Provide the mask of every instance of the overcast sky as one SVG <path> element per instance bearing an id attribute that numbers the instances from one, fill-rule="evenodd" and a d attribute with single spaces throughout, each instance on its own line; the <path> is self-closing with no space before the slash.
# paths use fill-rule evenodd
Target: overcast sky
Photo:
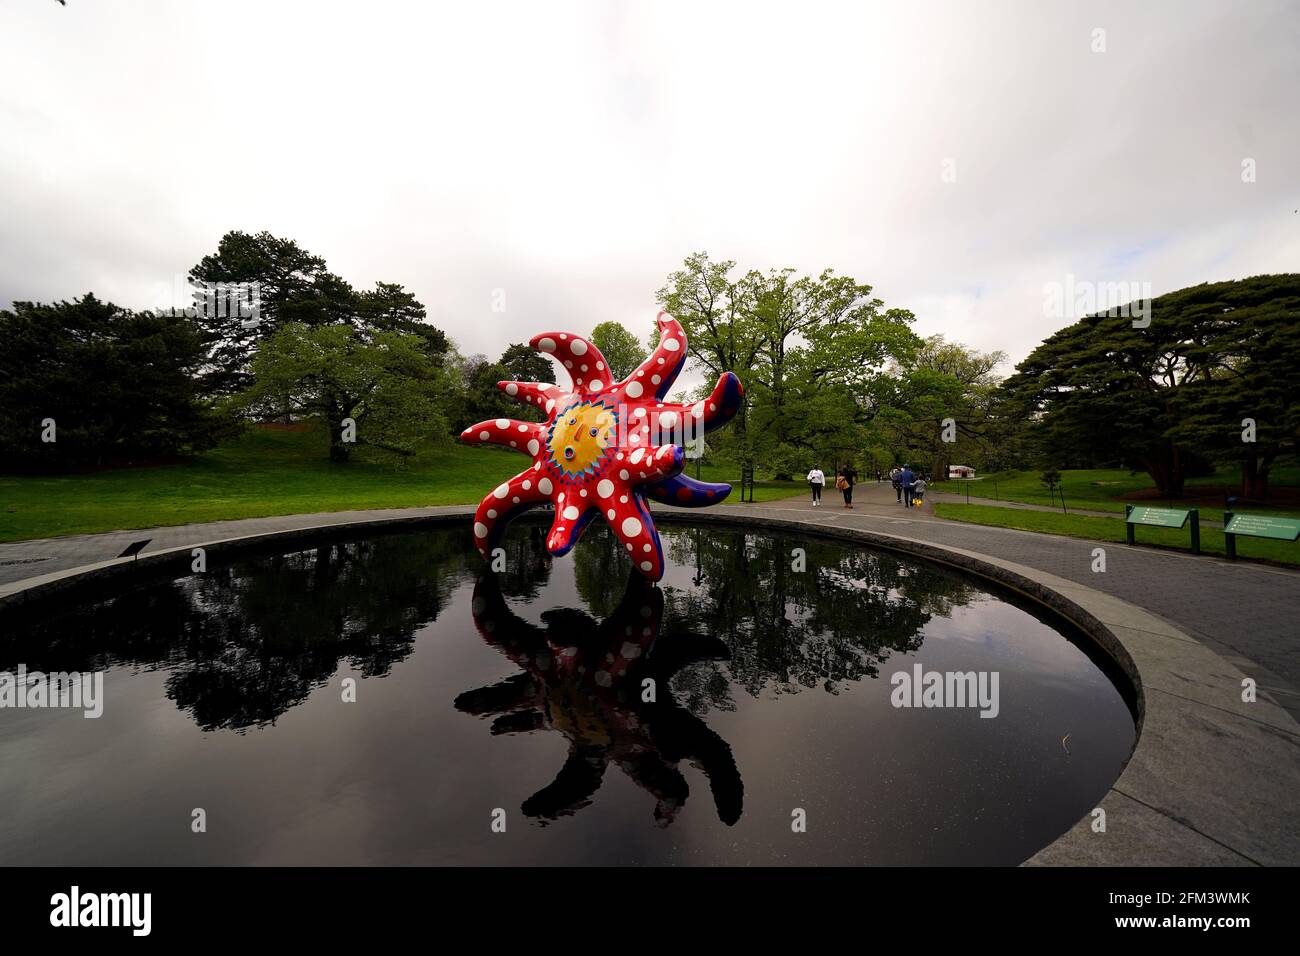
<path id="1" fill-rule="evenodd" d="M 1067 319 L 1044 314 L 1045 282 L 1149 282 L 1155 294 L 1201 282 L 1300 268 L 1300 4 L 1265 2 L 794 3 L 332 2 L 325 0 L 0 0 L 0 304 L 95 294 L 141 309 L 234 228 L 292 237 L 356 285 L 398 281 L 414 291 L 464 352 L 492 354 L 543 329 L 587 330 L 612 318 L 644 335 L 656 310 L 654 293 L 687 254 L 701 249 L 749 268 L 834 269 L 871 284 L 887 305 L 913 309 L 920 334 L 938 333 L 1019 359 Z M 493 312 L 493 290 L 504 289 L 506 312 Z M 1255 183 L 1242 182 L 1244 160 L 1254 160 Z"/>

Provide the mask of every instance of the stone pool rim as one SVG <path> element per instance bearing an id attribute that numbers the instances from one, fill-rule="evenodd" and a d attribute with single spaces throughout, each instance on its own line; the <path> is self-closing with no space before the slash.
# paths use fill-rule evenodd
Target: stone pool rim
<path id="1" fill-rule="evenodd" d="M 658 523 L 722 526 L 764 532 L 786 532 L 856 544 L 949 567 L 1015 591 L 1073 626 L 1112 659 L 1130 682 L 1137 712 L 1135 748 L 1098 807 L 1106 811 L 1106 832 L 1094 832 L 1094 810 L 1022 865 L 1093 866 L 1178 865 L 1294 865 L 1300 862 L 1300 819 L 1285 810 L 1300 790 L 1300 725 L 1283 709 L 1263 698 L 1250 704 L 1239 701 L 1243 673 L 1193 637 L 1138 606 L 1068 580 L 988 554 L 922 541 L 898 534 L 748 513 L 657 509 Z M 130 558 L 115 558 L 0 585 L 0 616 L 86 587 L 173 571 L 189 573 L 194 547 L 223 556 L 307 544 L 322 538 L 460 525 L 467 529 L 473 511 L 455 506 L 437 512 L 340 521 L 325 513 L 312 525 L 191 542 Z"/>

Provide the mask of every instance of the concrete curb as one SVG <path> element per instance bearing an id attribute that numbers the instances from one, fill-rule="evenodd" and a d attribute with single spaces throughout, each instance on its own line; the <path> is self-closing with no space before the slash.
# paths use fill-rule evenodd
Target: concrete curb
<path id="1" fill-rule="evenodd" d="M 655 513 L 658 521 L 786 531 L 856 543 L 954 567 L 1024 595 L 1085 633 L 1118 665 L 1131 683 L 1137 701 L 1138 737 L 1126 766 L 1099 805 L 1105 812 L 1105 832 L 1094 832 L 1092 813 L 1025 862 L 1029 865 L 1295 865 L 1300 862 L 1300 820 L 1294 796 L 1300 792 L 1300 726 L 1285 710 L 1262 698 L 1252 703 L 1242 702 L 1243 673 L 1197 640 L 1137 606 L 1051 574 L 984 554 L 886 533 L 717 509 L 708 512 L 661 509 Z M 465 522 L 473 512 L 456 506 L 435 513 L 338 522 L 323 514 L 320 522 L 296 528 L 196 542 L 128 559 L 114 559 L 0 585 L 0 612 L 10 612 L 89 585 L 109 585 L 135 577 L 189 570 L 193 547 L 221 556 L 338 538 Z"/>

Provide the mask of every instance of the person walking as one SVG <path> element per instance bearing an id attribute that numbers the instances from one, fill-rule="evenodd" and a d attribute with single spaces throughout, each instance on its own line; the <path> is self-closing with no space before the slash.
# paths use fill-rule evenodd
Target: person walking
<path id="1" fill-rule="evenodd" d="M 813 468 L 808 474 L 807 479 L 811 487 L 812 497 L 812 503 L 814 507 L 818 506 L 821 499 L 821 495 L 825 481 L 825 475 L 815 464 Z"/>
<path id="2" fill-rule="evenodd" d="M 895 466 L 890 472 L 890 481 L 896 493 L 896 502 L 902 503 L 902 486 L 900 476 L 902 470 Z"/>
<path id="3" fill-rule="evenodd" d="M 914 506 L 919 507 L 922 502 L 927 485 L 924 474 L 916 477 L 912 487 L 911 496 Z"/>
<path id="4" fill-rule="evenodd" d="M 851 464 L 846 464 L 839 474 L 836 485 L 842 492 L 844 500 L 844 506 L 847 508 L 853 508 L 852 500 L 853 490 L 857 477 L 857 473 Z"/>
<path id="5" fill-rule="evenodd" d="M 902 490 L 903 502 L 905 506 L 909 508 L 912 506 L 912 491 L 915 479 L 915 475 L 907 464 L 904 464 L 899 477 Z"/>

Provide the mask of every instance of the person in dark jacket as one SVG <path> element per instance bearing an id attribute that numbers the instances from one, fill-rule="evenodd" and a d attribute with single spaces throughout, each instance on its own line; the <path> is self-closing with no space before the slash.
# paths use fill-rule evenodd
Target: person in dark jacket
<path id="1" fill-rule="evenodd" d="M 911 508 L 912 504 L 912 492 L 915 479 L 915 475 L 908 465 L 905 464 L 900 475 L 900 481 L 903 493 L 903 502 L 906 507 Z"/>
<path id="2" fill-rule="evenodd" d="M 844 506 L 847 508 L 853 508 L 852 499 L 853 490 L 857 477 L 857 473 L 851 464 L 847 464 L 841 471 L 837 481 L 837 486 L 841 489 L 844 499 Z"/>

